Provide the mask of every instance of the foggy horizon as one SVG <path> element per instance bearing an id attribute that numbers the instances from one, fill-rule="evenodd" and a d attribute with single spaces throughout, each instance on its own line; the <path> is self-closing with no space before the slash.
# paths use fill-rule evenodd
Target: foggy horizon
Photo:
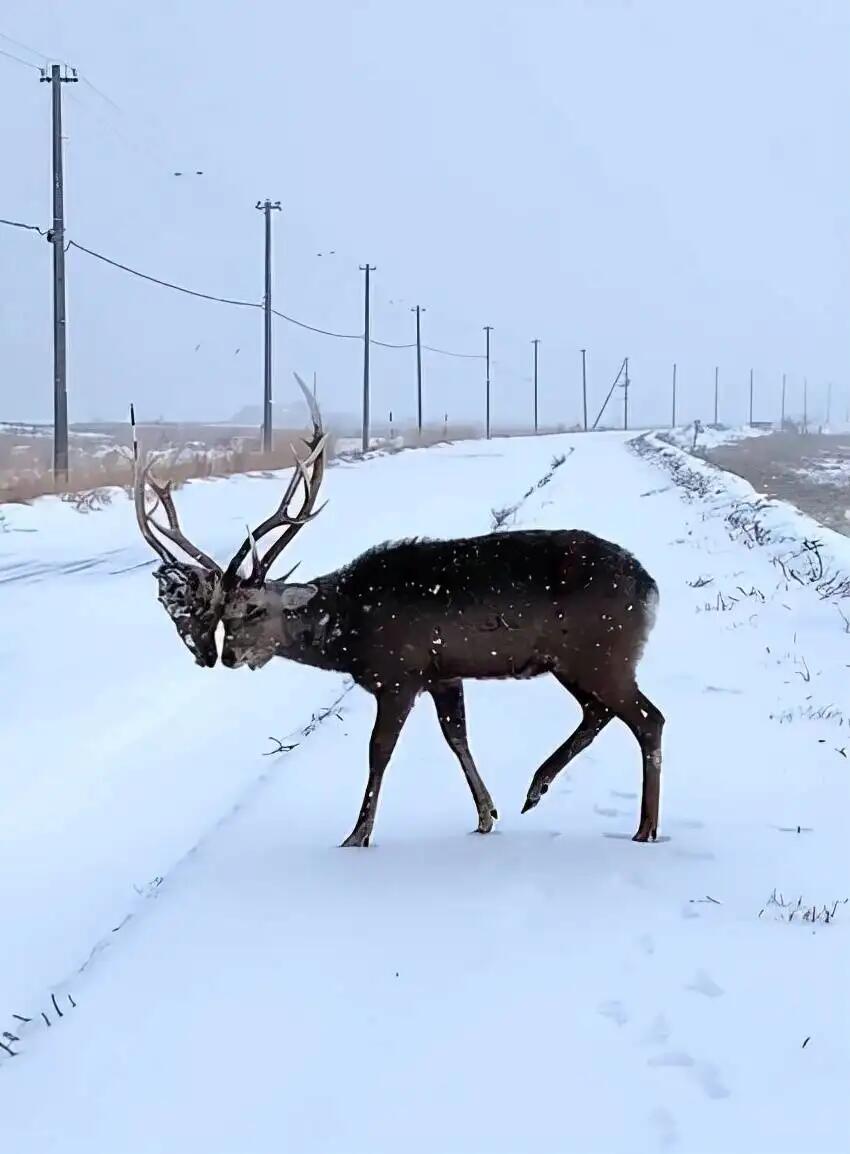
<path id="1" fill-rule="evenodd" d="M 430 6 L 427 15 L 381 1 L 355 7 L 319 2 L 302 11 L 266 3 L 211 12 L 196 0 L 139 8 L 8 0 L 0 26 L 0 57 L 6 152 L 0 217 L 48 228 L 50 213 L 50 86 L 38 82 L 39 52 L 77 68 L 82 82 L 62 87 L 67 238 L 150 275 L 207 293 L 260 303 L 263 290 L 263 218 L 254 205 L 267 197 L 284 205 L 273 221 L 274 306 L 308 324 L 351 335 L 363 332 L 363 263 L 373 263 L 372 337 L 403 344 L 416 337 L 411 306 L 421 304 L 424 343 L 481 357 L 485 324 L 493 326 L 493 425 L 531 424 L 532 339 L 540 338 L 540 424 L 572 424 L 581 418 L 581 347 L 588 350 L 589 415 L 592 422 L 624 357 L 629 356 L 633 423 L 669 423 L 672 363 L 677 364 L 680 420 L 712 419 L 714 365 L 720 366 L 721 421 L 746 420 L 750 368 L 755 369 L 755 419 L 778 418 L 781 375 L 787 373 L 789 416 L 801 411 L 803 377 L 808 377 L 810 417 L 822 420 L 828 381 L 832 383 L 833 417 L 845 418 L 850 378 L 850 206 L 845 53 L 850 9 L 837 3 L 678 4 L 671 0 Z M 69 419 L 122 420 L 132 399 L 145 419 L 224 421 L 262 399 L 262 312 L 190 298 L 145 282 L 71 249 L 67 255 Z M 0 253 L 7 289 L 0 312 L 0 421 L 52 419 L 51 249 L 38 234 L 0 226 Z M 318 376 L 320 401 L 331 412 L 358 414 L 362 384 L 362 340 L 324 337 L 274 320 L 274 395 L 279 408 L 299 404 L 291 371 Z M 426 422 L 483 420 L 484 362 L 424 353 Z M 376 424 L 415 416 L 415 351 L 372 346 L 372 411 Z"/>

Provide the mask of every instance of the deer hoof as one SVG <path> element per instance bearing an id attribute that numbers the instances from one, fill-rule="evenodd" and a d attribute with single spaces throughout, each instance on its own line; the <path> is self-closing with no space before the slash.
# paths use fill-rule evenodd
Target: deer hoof
<path id="1" fill-rule="evenodd" d="M 498 819 L 498 814 L 495 809 L 491 809 L 479 814 L 479 823 L 476 832 L 480 834 L 486 834 L 492 831 L 493 827 L 494 821 Z"/>
<path id="2" fill-rule="evenodd" d="M 641 824 L 632 841 L 644 843 L 650 841 L 655 841 L 657 837 L 657 830 L 650 826 Z"/>
<path id="3" fill-rule="evenodd" d="M 369 844 L 369 835 L 364 835 L 355 831 L 341 844 L 340 848 L 368 848 Z"/>
<path id="4" fill-rule="evenodd" d="M 538 804 L 540 799 L 539 796 L 533 797 L 529 795 L 526 799 L 521 811 L 523 814 L 534 808 Z"/>

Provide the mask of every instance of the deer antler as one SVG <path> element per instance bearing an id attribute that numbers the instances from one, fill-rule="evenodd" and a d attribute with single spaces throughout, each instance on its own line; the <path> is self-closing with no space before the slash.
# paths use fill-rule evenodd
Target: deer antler
<path id="1" fill-rule="evenodd" d="M 134 503 L 138 524 L 143 536 L 166 564 L 175 564 L 179 562 L 160 538 L 164 537 L 205 568 L 220 575 L 222 571 L 218 564 L 190 541 L 181 530 L 171 492 L 171 481 L 160 486 L 150 474 L 152 461 L 142 466 L 136 434 L 134 410 L 131 405 L 131 422 L 133 430 L 134 477 Z M 145 494 L 146 486 L 150 486 L 157 499 L 157 504 L 162 506 L 168 521 L 167 527 L 154 520 L 152 514 L 156 507 L 150 511 L 146 510 Z"/>
<path id="2" fill-rule="evenodd" d="M 295 378 L 307 401 L 313 425 L 313 437 L 307 441 L 308 455 L 302 459 L 297 457 L 293 473 L 277 509 L 249 535 L 229 563 L 222 580 L 224 589 L 233 585 L 242 562 L 250 552 L 253 557 L 252 581 L 264 582 L 273 563 L 303 525 L 315 518 L 324 506 L 315 507 L 325 469 L 327 436 L 323 429 L 320 411 L 314 397 L 297 372 Z M 256 542 L 272 530 L 284 526 L 284 531 L 260 560 Z M 301 507 L 295 515 L 289 514 L 289 507 L 302 484 L 304 488 L 304 499 Z"/>

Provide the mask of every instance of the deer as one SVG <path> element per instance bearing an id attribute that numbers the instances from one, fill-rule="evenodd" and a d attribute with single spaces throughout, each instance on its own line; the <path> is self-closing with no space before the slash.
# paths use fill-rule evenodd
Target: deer
<path id="1" fill-rule="evenodd" d="M 213 667 L 218 659 L 216 632 L 222 625 L 221 664 L 227 668 L 262 669 L 274 656 L 345 675 L 375 698 L 376 710 L 369 746 L 367 783 L 357 820 L 343 847 L 369 846 L 384 775 L 405 722 L 419 695 L 431 696 L 443 736 L 462 770 L 478 813 L 477 833 L 490 833 L 499 814 L 469 750 L 463 685 L 465 680 L 528 679 L 550 674 L 577 702 L 583 714 L 576 730 L 534 771 L 521 813 L 536 807 L 559 773 L 616 718 L 629 727 L 642 756 L 642 789 L 639 822 L 633 841 L 655 841 L 658 827 L 663 713 L 638 689 L 636 670 L 655 621 L 660 596 L 656 582 L 630 552 L 585 530 L 509 529 L 453 540 L 410 539 L 376 545 L 339 569 L 299 583 L 290 581 L 294 568 L 277 580 L 269 576 L 273 564 L 302 528 L 322 512 L 316 505 L 326 465 L 327 439 L 318 405 L 304 382 L 295 374 L 309 408 L 313 428 L 275 511 L 249 533 L 224 569 L 181 532 L 169 483 L 159 484 L 140 460 L 135 440 L 134 503 L 141 534 L 163 561 L 155 571 L 159 599 L 198 666 Z M 279 534 L 260 556 L 260 543 L 278 530 Z M 243 564 L 250 555 L 250 571 L 243 574 Z"/>

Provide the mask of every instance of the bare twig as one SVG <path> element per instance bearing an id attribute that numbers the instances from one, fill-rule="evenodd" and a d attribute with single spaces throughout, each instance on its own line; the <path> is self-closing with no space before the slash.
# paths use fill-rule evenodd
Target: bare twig
<path id="1" fill-rule="evenodd" d="M 268 740 L 276 743 L 276 747 L 261 754 L 264 756 L 272 756 L 289 752 L 296 748 L 298 743 L 285 744 L 279 739 L 275 737 L 269 737 Z"/>

